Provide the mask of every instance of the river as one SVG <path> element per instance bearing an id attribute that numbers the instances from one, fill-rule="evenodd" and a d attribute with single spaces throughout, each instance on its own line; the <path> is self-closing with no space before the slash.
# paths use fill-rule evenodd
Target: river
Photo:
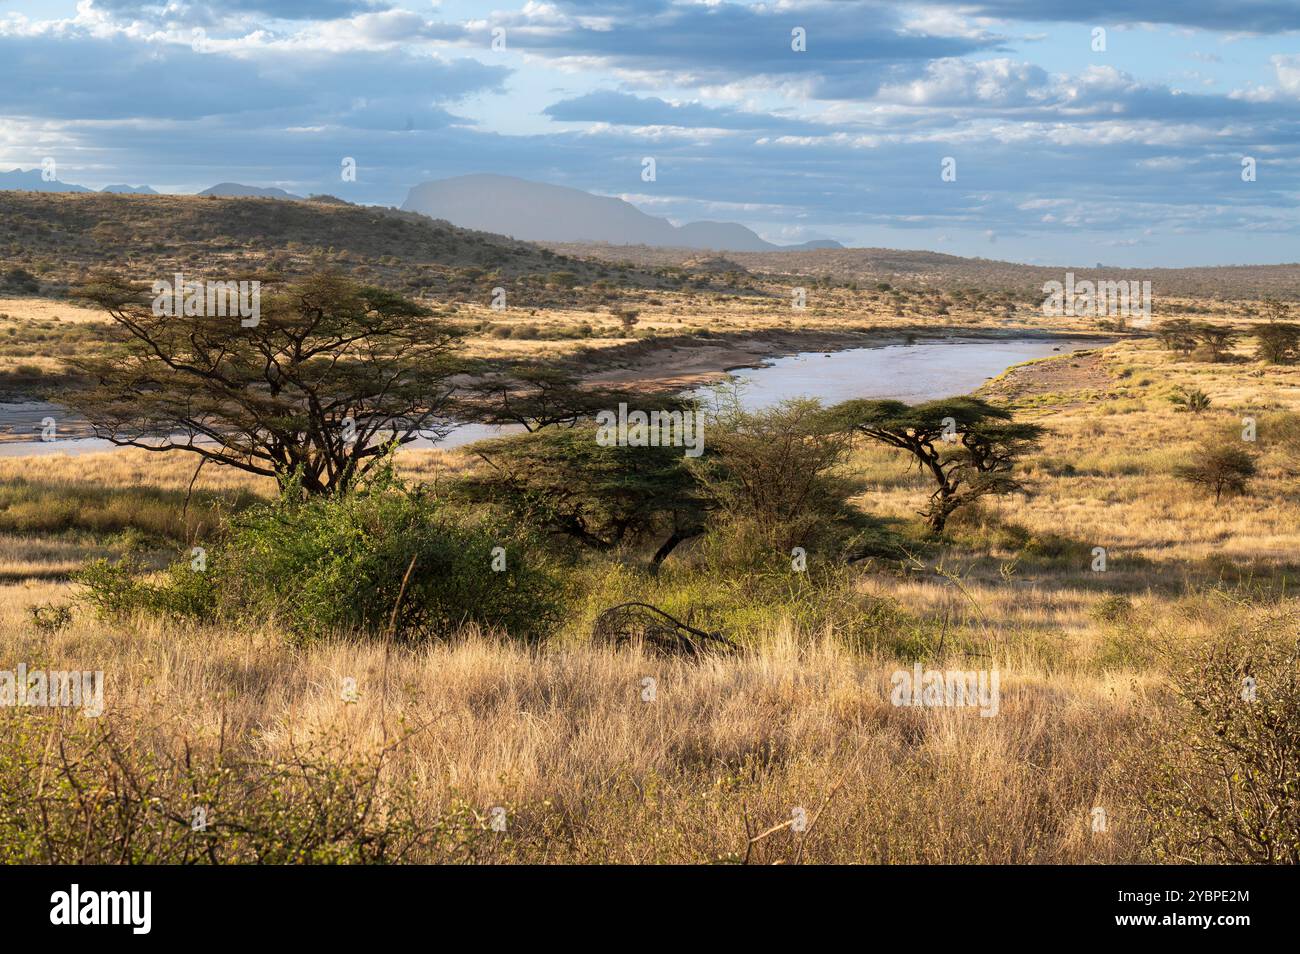
<path id="1" fill-rule="evenodd" d="M 854 398 L 892 398 L 912 403 L 969 393 L 1013 365 L 1055 354 L 1102 346 L 1107 342 L 1080 339 L 1040 338 L 1011 340 L 959 339 L 858 348 L 834 352 L 808 352 L 772 359 L 760 367 L 733 371 L 731 377 L 742 384 L 741 402 L 750 409 L 764 408 L 793 397 L 815 397 L 828 405 Z M 88 453 L 112 449 L 112 443 L 94 438 L 68 437 L 51 441 L 15 440 L 0 442 L 0 456 L 25 456 L 54 453 Z M 52 404 L 0 405 L 0 412 L 12 433 L 39 435 L 43 417 L 59 415 Z M 407 446 L 454 448 L 500 434 L 503 429 L 477 424 L 460 425 L 441 442 L 421 439 Z"/>

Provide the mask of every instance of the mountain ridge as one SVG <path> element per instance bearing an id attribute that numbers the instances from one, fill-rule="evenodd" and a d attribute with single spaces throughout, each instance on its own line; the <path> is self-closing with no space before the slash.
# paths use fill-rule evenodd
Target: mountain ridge
<path id="1" fill-rule="evenodd" d="M 157 195 L 161 194 L 150 186 L 146 185 L 133 186 L 128 184 L 110 184 L 97 191 L 102 193 L 117 194 Z"/>
<path id="2" fill-rule="evenodd" d="M 0 189 L 5 190 L 50 193 L 89 193 L 95 191 L 86 187 L 55 180 L 45 180 L 42 175 L 42 170 L 36 168 L 27 170 L 17 167 L 9 171 L 0 173 Z"/>
<path id="3" fill-rule="evenodd" d="M 203 197 L 211 196 L 226 198 L 245 198 L 250 197 L 297 200 L 304 200 L 303 196 L 297 195 L 276 187 L 258 187 L 227 181 L 216 184 L 196 194 Z"/>
<path id="4" fill-rule="evenodd" d="M 592 194 L 579 189 L 496 174 L 472 174 L 425 182 L 412 187 L 401 208 L 470 228 L 537 242 L 602 242 L 621 245 L 643 245 L 715 251 L 787 251 L 841 246 L 828 240 L 784 247 L 766 241 L 747 227 L 734 222 L 698 221 L 676 226 L 666 219 L 646 213 L 623 199 Z"/>
<path id="5" fill-rule="evenodd" d="M 24 170 L 20 166 L 6 172 L 0 170 L 0 191 L 19 191 L 69 193 L 91 193 L 149 195 L 163 195 L 150 185 L 133 185 L 121 183 L 109 184 L 98 190 L 77 184 L 67 183 L 60 180 L 44 180 L 41 169 Z M 304 197 L 273 187 L 260 187 L 225 181 L 198 192 L 198 196 L 237 197 L 255 197 L 300 200 Z"/>

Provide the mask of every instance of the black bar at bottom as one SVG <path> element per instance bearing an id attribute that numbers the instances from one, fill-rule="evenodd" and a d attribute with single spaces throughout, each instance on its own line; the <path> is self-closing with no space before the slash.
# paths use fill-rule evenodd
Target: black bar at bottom
<path id="1" fill-rule="evenodd" d="M 777 868 L 745 874 L 733 868 L 534 868 L 412 867 L 390 868 L 185 868 L 31 867 L 0 869 L 0 916 L 10 942 L 37 935 L 114 938 L 126 943 L 271 940 L 375 943 L 376 933 L 404 927 L 479 931 L 494 941 L 515 933 L 525 942 L 557 938 L 604 925 L 666 939 L 688 927 L 692 941 L 709 934 L 730 939 L 790 917 L 808 927 L 863 932 L 896 928 L 920 939 L 958 938 L 957 928 L 997 932 L 1022 929 L 1053 931 L 1051 938 L 1200 935 L 1225 943 L 1257 928 L 1284 930 L 1290 918 L 1282 908 L 1294 895 L 1293 869 L 1253 867 L 973 867 Z"/>

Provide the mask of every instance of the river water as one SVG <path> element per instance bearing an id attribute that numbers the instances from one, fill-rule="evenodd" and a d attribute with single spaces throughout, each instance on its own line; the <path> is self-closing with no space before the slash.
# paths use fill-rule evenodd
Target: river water
<path id="1" fill-rule="evenodd" d="M 800 354 L 774 359 L 761 368 L 737 370 L 731 375 L 743 384 L 741 403 L 752 410 L 767 407 L 794 397 L 816 397 L 827 406 L 854 398 L 889 398 L 913 403 L 966 394 L 1016 364 L 1059 353 L 1099 347 L 1106 342 L 1079 340 L 986 340 L 966 339 Z"/>
<path id="2" fill-rule="evenodd" d="M 827 405 L 854 398 L 892 398 L 912 403 L 968 393 L 1013 365 L 1055 354 L 1102 346 L 1104 342 L 1075 339 L 1023 339 L 1017 340 L 949 339 L 943 341 L 859 348 L 834 352 L 809 352 L 773 359 L 761 367 L 734 371 L 731 377 L 741 384 L 741 403 L 755 410 L 795 397 L 815 397 Z M 58 409 L 50 404 L 0 405 L 0 415 L 11 435 L 32 434 L 33 440 L 0 441 L 0 456 L 25 456 L 55 453 L 88 453 L 112 449 L 110 442 L 92 438 L 61 437 L 49 442 L 40 440 L 41 420 L 48 416 L 59 417 Z M 468 423 L 457 428 L 441 441 L 419 440 L 407 446 L 455 448 L 504 432 L 502 428 Z"/>

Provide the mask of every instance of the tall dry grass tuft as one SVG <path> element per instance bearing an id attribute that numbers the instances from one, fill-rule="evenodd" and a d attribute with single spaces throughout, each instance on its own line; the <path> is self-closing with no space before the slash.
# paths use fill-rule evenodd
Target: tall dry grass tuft
<path id="1" fill-rule="evenodd" d="M 929 665 L 965 669 L 996 665 L 1002 674 L 1000 711 L 989 719 L 972 709 L 897 708 L 891 704 L 889 674 L 911 663 L 852 653 L 836 640 L 779 629 L 746 655 L 693 662 L 571 644 L 535 650 L 469 633 L 455 642 L 408 649 L 338 640 L 290 651 L 275 631 L 179 631 L 152 623 L 114 629 L 81 618 L 58 632 L 30 635 L 14 648 L 30 664 L 104 669 L 107 711 L 99 720 L 21 709 L 0 713 L 23 755 L 9 757 L 1 823 L 12 860 L 110 860 L 132 838 L 146 860 L 403 860 L 691 862 L 734 861 L 1013 863 L 1117 861 L 1137 858 L 1141 839 L 1113 790 L 1117 768 L 1149 705 L 1151 688 L 1132 673 L 1062 675 L 1028 657 L 988 661 L 954 658 Z M 313 832 L 302 829 L 310 805 L 345 803 L 369 819 L 360 834 L 322 816 Z M 1110 806 L 1110 831 L 1092 834 L 1088 814 L 1096 805 Z M 195 804 L 207 806 L 212 828 L 200 836 L 187 828 Z M 788 826 L 750 842 L 801 808 L 811 823 L 802 833 Z M 109 805 L 141 800 L 132 828 Z M 367 854 L 378 843 L 405 846 L 401 856 Z M 134 794 L 119 781 L 134 774 L 150 781 Z M 506 831 L 491 829 L 493 807 L 506 809 Z M 348 679 L 355 681 L 355 701 L 343 700 Z"/>

